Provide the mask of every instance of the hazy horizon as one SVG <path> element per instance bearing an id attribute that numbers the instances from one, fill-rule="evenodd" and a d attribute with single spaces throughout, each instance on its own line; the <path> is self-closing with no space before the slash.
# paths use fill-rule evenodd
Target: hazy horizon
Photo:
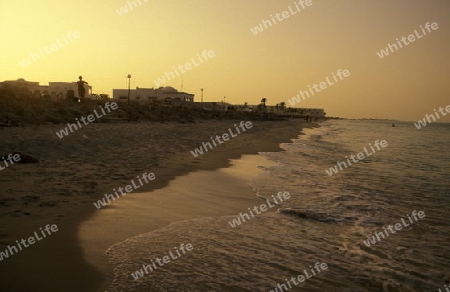
<path id="1" fill-rule="evenodd" d="M 131 87 L 157 87 L 154 81 L 180 65 L 191 64 L 191 70 L 180 73 L 163 86 L 173 87 L 196 95 L 195 100 L 200 101 L 200 89 L 204 87 L 204 101 L 221 101 L 226 95 L 226 102 L 256 104 L 265 97 L 268 105 L 284 102 L 290 107 L 289 100 L 309 87 L 324 82 L 340 69 L 349 71 L 350 75 L 293 106 L 324 108 L 328 115 L 354 119 L 371 118 L 416 121 L 432 114 L 434 109 L 448 106 L 450 90 L 447 85 L 450 67 L 448 56 L 450 49 L 449 17 L 450 2 L 443 0 L 430 2 L 418 1 L 336 1 L 324 3 L 312 0 L 312 5 L 303 7 L 293 0 L 271 1 L 266 0 L 250 3 L 197 0 L 188 3 L 177 0 L 158 1 L 142 0 L 129 1 L 115 0 L 108 3 L 95 3 L 82 0 L 71 6 L 54 0 L 46 0 L 38 3 L 27 0 L 17 2 L 7 1 L 0 4 L 1 33 L 5 44 L 2 49 L 0 81 L 22 78 L 44 84 L 54 81 L 75 81 L 80 74 L 92 86 L 94 92 L 112 94 L 112 89 L 127 88 L 127 75 L 132 74 Z M 378 53 L 386 47 L 412 34 L 416 35 L 415 41 L 381 58 Z M 264 21 L 272 21 L 272 27 L 264 28 L 256 35 L 252 31 Z M 203 51 L 213 51 L 214 55 L 196 66 Z M 424 32 L 421 27 L 436 22 L 439 29 Z M 275 14 L 288 11 L 284 19 L 280 22 Z M 450 122 L 449 114 L 436 122 Z"/>

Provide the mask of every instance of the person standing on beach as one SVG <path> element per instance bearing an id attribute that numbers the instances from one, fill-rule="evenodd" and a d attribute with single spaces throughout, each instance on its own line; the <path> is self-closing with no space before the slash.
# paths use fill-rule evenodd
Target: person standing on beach
<path id="1" fill-rule="evenodd" d="M 85 99 L 85 88 L 84 84 L 88 84 L 88 83 L 82 80 L 82 76 L 79 76 L 79 81 L 77 83 L 78 91 L 78 95 L 81 101 L 83 102 Z"/>

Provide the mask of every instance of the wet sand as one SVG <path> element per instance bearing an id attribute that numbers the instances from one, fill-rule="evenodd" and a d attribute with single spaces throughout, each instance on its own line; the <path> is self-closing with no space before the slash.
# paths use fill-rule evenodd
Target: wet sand
<path id="1" fill-rule="evenodd" d="M 244 155 L 241 159 L 232 160 L 230 168 L 222 168 L 214 171 L 210 170 L 194 171 L 182 176 L 178 176 L 165 187 L 151 192 L 130 194 L 115 201 L 107 207 L 100 210 L 80 225 L 79 234 L 80 243 L 85 253 L 86 260 L 93 266 L 97 268 L 110 277 L 114 276 L 111 266 L 107 263 L 104 253 L 109 247 L 130 237 L 158 230 L 176 222 L 201 218 L 231 215 L 236 215 L 262 203 L 262 199 L 256 197 L 253 191 L 248 185 L 249 180 L 261 172 L 257 167 L 263 165 L 272 165 L 274 164 L 259 155 Z"/>

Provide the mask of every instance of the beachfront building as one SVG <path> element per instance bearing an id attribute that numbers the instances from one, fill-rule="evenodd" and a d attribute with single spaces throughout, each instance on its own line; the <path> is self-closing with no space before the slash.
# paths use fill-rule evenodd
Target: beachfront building
<path id="1" fill-rule="evenodd" d="M 325 118 L 326 113 L 325 113 L 324 109 L 314 108 L 296 108 L 292 107 L 284 108 L 273 106 L 269 107 L 268 107 L 267 111 L 272 112 L 276 114 L 279 114 L 294 115 L 302 117 L 309 117 L 313 119 L 321 119 Z"/>
<path id="2" fill-rule="evenodd" d="M 67 95 L 68 91 L 73 91 L 75 97 L 78 97 L 78 90 L 76 82 L 49 82 L 49 85 L 40 85 L 39 82 L 26 81 L 25 79 L 21 78 L 15 80 L 7 80 L 0 83 L 0 87 L 7 90 L 11 90 L 17 92 L 26 93 L 30 93 L 37 97 L 45 96 L 49 96 L 53 99 L 64 99 Z M 91 95 L 92 87 L 86 84 L 85 83 L 85 87 L 87 95 Z"/>
<path id="3" fill-rule="evenodd" d="M 226 110 L 229 105 L 230 107 L 230 104 L 220 101 L 218 102 L 195 102 L 193 105 L 197 108 L 202 108 L 205 110 Z"/>
<path id="4" fill-rule="evenodd" d="M 51 97 L 53 98 L 60 99 L 64 99 L 69 91 L 73 91 L 74 97 L 79 97 L 78 94 L 78 90 L 77 83 L 75 82 L 49 82 L 48 90 Z M 92 86 L 90 86 L 86 84 L 84 84 L 86 94 L 86 98 L 92 94 Z"/>
<path id="5" fill-rule="evenodd" d="M 261 104 L 257 105 L 251 105 L 246 104 L 242 105 L 234 105 L 233 107 L 238 111 L 259 112 L 266 111 L 270 113 L 281 115 L 286 115 L 297 116 L 303 118 L 309 117 L 313 119 L 313 120 L 318 119 L 324 119 L 326 114 L 325 109 L 313 108 L 300 108 L 286 107 L 284 103 L 283 105 L 279 104 L 274 106 L 268 105 L 264 108 Z"/>
<path id="6" fill-rule="evenodd" d="M 314 108 L 300 108 L 286 107 L 285 104 L 278 104 L 274 106 L 268 105 L 264 108 L 261 104 L 255 105 L 243 104 L 245 105 L 234 105 L 233 107 L 238 111 L 259 112 L 266 111 L 270 113 L 282 115 L 293 115 L 303 117 L 310 117 L 314 119 L 321 119 L 325 118 L 326 113 L 325 113 L 324 109 Z"/>
<path id="7" fill-rule="evenodd" d="M 142 88 L 130 89 L 130 103 L 144 104 L 151 103 L 170 105 L 179 103 L 184 102 L 194 102 L 194 94 L 190 94 L 185 92 L 180 92 L 173 87 L 167 86 L 168 87 L 152 88 Z M 119 102 L 128 102 L 128 89 L 113 89 L 113 100 Z"/>
<path id="8" fill-rule="evenodd" d="M 39 92 L 39 94 L 44 92 L 44 91 L 48 90 L 48 86 L 40 85 L 39 82 L 27 81 L 22 78 L 20 78 L 16 80 L 6 80 L 2 82 L 0 82 L 0 88 L 7 90 L 10 90 L 15 92 L 26 93 L 32 93 L 34 94 Z"/>
<path id="9" fill-rule="evenodd" d="M 320 119 L 324 119 L 326 114 L 324 110 L 325 109 L 311 108 L 286 108 L 286 113 L 300 116 L 305 118 L 308 117 L 312 118 L 313 120 Z"/>

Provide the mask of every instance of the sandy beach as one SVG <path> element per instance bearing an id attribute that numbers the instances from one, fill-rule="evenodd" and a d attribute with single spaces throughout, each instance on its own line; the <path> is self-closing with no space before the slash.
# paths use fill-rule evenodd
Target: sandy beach
<path id="1" fill-rule="evenodd" d="M 236 159 L 245 154 L 255 154 L 261 151 L 279 151 L 279 143 L 287 142 L 299 135 L 302 125 L 300 120 L 276 122 L 253 122 L 253 128 L 196 158 L 190 152 L 214 135 L 222 135 L 241 121 L 206 121 L 192 124 L 170 123 L 142 123 L 92 124 L 60 139 L 54 133 L 61 129 L 61 125 L 1 128 L 0 132 L 4 142 L 0 145 L 0 154 L 6 155 L 15 151 L 37 158 L 41 162 L 33 164 L 15 164 L 1 171 L 0 188 L 3 192 L 0 205 L 2 211 L 0 235 L 0 250 L 4 250 L 18 240 L 29 237 L 36 231 L 48 224 L 57 224 L 58 231 L 45 239 L 3 260 L 0 265 L 3 278 L 2 291 L 49 291 L 49 286 L 55 291 L 100 291 L 114 275 L 104 256 L 105 248 L 130 236 L 157 229 L 179 220 L 198 218 L 210 215 L 233 215 L 259 201 L 245 185 L 237 185 L 238 192 L 213 198 L 191 194 L 202 203 L 195 208 L 184 208 L 193 197 L 173 196 L 169 199 L 160 193 L 151 198 L 153 208 L 144 211 L 152 215 L 145 218 L 145 231 L 138 215 L 115 225 L 113 220 L 121 220 L 122 215 L 131 216 L 124 206 L 140 197 L 131 194 L 100 210 L 96 209 L 93 204 L 115 188 L 128 184 L 130 180 L 145 172 L 154 172 L 156 179 L 139 189 L 139 194 L 166 187 L 174 178 L 193 172 L 213 170 L 230 166 L 230 159 Z M 111 222 L 98 221 L 99 212 L 108 213 Z M 180 208 L 168 208 L 178 201 Z M 101 233 L 89 235 L 101 226 Z M 106 231 L 101 224 L 111 226 Z"/>

